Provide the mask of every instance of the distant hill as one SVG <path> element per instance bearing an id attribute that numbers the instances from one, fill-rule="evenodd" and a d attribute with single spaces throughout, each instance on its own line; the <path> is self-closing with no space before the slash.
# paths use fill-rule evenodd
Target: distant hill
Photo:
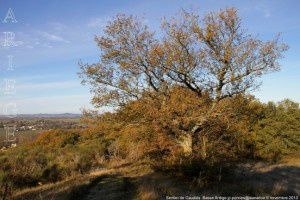
<path id="1" fill-rule="evenodd" d="M 5 115 L 0 115 L 0 119 L 8 119 L 12 118 L 23 119 L 34 119 L 39 118 L 43 119 L 48 118 L 80 118 L 81 116 L 81 114 L 66 113 L 58 114 L 44 114 L 40 113 L 42 114 L 21 114 L 14 116 L 16 117 L 12 117 Z"/>

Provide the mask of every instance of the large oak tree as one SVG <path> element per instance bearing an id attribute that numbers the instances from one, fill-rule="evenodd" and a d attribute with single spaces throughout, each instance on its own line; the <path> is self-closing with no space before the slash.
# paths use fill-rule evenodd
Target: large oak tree
<path id="1" fill-rule="evenodd" d="M 103 34 L 94 38 L 101 50 L 100 61 L 94 64 L 81 64 L 83 82 L 87 82 L 92 85 L 92 90 L 94 94 L 93 103 L 98 106 L 120 106 L 131 100 L 140 98 L 144 94 L 166 94 L 175 84 L 189 89 L 200 96 L 207 92 L 216 101 L 255 89 L 259 84 L 259 77 L 264 74 L 279 70 L 278 59 L 282 58 L 282 54 L 288 47 L 279 40 L 278 36 L 269 41 L 263 41 L 246 32 L 242 27 L 241 20 L 237 14 L 237 9 L 229 8 L 215 13 L 210 13 L 201 18 L 196 14 L 182 11 L 180 17 L 162 21 L 161 32 L 156 37 L 155 32 L 151 32 L 148 26 L 143 24 L 137 17 L 120 14 L 107 24 Z"/>
<path id="2" fill-rule="evenodd" d="M 147 97 L 160 99 L 161 103 L 157 107 L 163 114 L 162 120 L 171 119 L 163 128 L 173 134 L 178 141 L 189 146 L 187 149 L 194 150 L 199 143 L 206 155 L 206 143 L 213 141 L 220 141 L 225 138 L 231 122 L 241 120 L 241 116 L 237 113 L 224 110 L 227 101 L 222 104 L 222 100 L 228 100 L 232 98 L 242 96 L 259 86 L 259 78 L 263 75 L 280 69 L 278 61 L 287 47 L 278 36 L 268 41 L 263 41 L 246 32 L 242 27 L 241 20 L 238 16 L 236 8 L 229 8 L 218 12 L 209 13 L 202 18 L 196 14 L 182 11 L 180 17 L 162 20 L 161 33 L 156 34 L 150 31 L 147 25 L 143 24 L 139 18 L 133 16 L 117 15 L 106 27 L 103 34 L 94 38 L 101 50 L 100 61 L 94 64 L 81 64 L 81 75 L 83 82 L 92 85 L 91 89 L 94 94 L 93 103 L 97 106 L 122 107 L 135 100 Z M 176 113 L 176 108 L 172 109 L 174 113 L 169 110 L 166 102 L 172 98 L 172 93 L 179 87 L 194 94 L 200 101 L 209 97 L 209 109 L 204 113 L 196 109 L 195 115 L 187 116 L 172 116 Z M 226 122 L 228 126 L 225 130 L 219 131 L 217 127 L 221 128 L 221 121 Z M 184 127 L 183 123 L 177 123 L 179 120 L 188 121 L 188 126 Z M 178 125 L 175 129 L 171 127 L 174 121 Z M 234 136 L 230 143 L 236 143 Z M 182 95 L 188 94 L 183 91 Z"/>

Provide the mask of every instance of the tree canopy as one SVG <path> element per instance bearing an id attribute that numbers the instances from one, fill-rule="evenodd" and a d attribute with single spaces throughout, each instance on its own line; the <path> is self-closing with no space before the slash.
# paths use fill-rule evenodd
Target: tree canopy
<path id="1" fill-rule="evenodd" d="M 142 95 L 167 94 L 174 85 L 189 89 L 199 96 L 207 94 L 216 101 L 252 90 L 259 86 L 258 78 L 264 74 L 276 71 L 280 69 L 278 61 L 282 56 L 283 52 L 287 50 L 287 45 L 280 41 L 279 35 L 268 41 L 263 41 L 246 32 L 242 27 L 241 21 L 235 8 L 228 8 L 217 12 L 211 12 L 202 17 L 194 13 L 182 11 L 181 16 L 162 20 L 161 33 L 156 34 L 140 21 L 138 17 L 120 14 L 107 24 L 102 35 L 96 36 L 95 40 L 101 51 L 100 62 L 92 64 L 81 64 L 81 75 L 84 83 L 89 83 L 94 94 L 93 103 L 97 106 L 120 106 L 133 99 L 139 99 Z"/>

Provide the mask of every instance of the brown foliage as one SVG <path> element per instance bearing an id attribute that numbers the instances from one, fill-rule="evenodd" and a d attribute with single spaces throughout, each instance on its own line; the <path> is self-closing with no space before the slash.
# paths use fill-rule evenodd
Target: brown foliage
<path id="1" fill-rule="evenodd" d="M 95 38 L 98 45 L 101 50 L 100 62 L 93 64 L 81 64 L 81 75 L 83 82 L 92 85 L 91 90 L 94 94 L 93 103 L 97 106 L 117 106 L 126 104 L 130 100 L 139 99 L 147 93 L 167 94 L 175 86 L 179 85 L 190 90 L 199 96 L 209 94 L 212 99 L 218 100 L 240 94 L 258 87 L 257 80 L 263 74 L 279 70 L 278 59 L 282 58 L 282 53 L 287 50 L 287 46 L 276 37 L 275 39 L 265 42 L 254 37 L 244 31 L 241 26 L 241 21 L 237 14 L 237 10 L 233 8 L 228 8 L 215 13 L 210 13 L 201 18 L 196 14 L 183 11 L 180 17 L 169 20 L 164 20 L 162 24 L 162 37 L 157 39 L 147 26 L 142 24 L 137 17 L 122 15 L 117 15 L 107 26 L 104 30 L 104 34 Z"/>

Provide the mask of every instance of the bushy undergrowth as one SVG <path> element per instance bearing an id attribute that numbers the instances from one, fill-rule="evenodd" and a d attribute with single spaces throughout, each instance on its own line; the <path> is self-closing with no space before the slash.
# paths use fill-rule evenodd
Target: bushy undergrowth
<path id="1" fill-rule="evenodd" d="M 50 182 L 55 182 L 76 174 L 84 173 L 94 168 L 108 164 L 112 160 L 122 159 L 131 162 L 146 158 L 151 160 L 152 165 L 157 169 L 194 178 L 204 184 L 208 182 L 220 179 L 226 172 L 228 166 L 243 159 L 256 158 L 273 160 L 283 155 L 299 151 L 300 141 L 300 112 L 298 104 L 288 100 L 276 104 L 272 103 L 266 104 L 261 103 L 249 96 L 239 96 L 225 99 L 216 104 L 207 96 L 199 97 L 185 89 L 176 88 L 167 96 L 145 97 L 130 103 L 113 113 L 107 113 L 95 116 L 91 115 L 83 118 L 83 122 L 88 124 L 89 128 L 82 130 L 55 130 L 44 132 L 31 144 L 24 145 L 0 153 L 0 177 L 2 192 L 8 188 L 13 190 Z"/>
<path id="2" fill-rule="evenodd" d="M 256 156 L 262 158 L 267 159 L 271 159 L 275 160 L 279 158 L 283 155 L 291 153 L 300 151 L 300 113 L 299 104 L 289 100 L 285 100 L 276 105 L 271 102 L 266 105 L 263 105 L 263 109 L 261 112 L 261 116 L 259 121 L 253 126 L 255 146 L 256 146 Z"/>

